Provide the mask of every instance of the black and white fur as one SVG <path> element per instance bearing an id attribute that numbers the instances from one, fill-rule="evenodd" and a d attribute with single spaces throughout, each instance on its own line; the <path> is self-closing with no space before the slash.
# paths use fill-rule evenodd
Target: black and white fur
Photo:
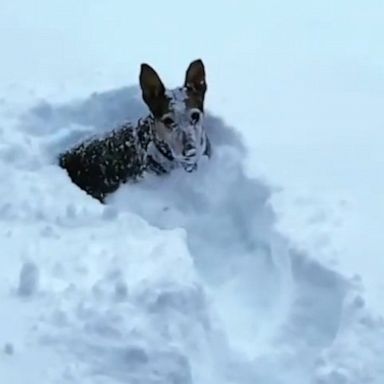
<path id="1" fill-rule="evenodd" d="M 105 136 L 92 138 L 63 153 L 59 157 L 59 165 L 65 169 L 73 182 L 90 195 L 102 202 L 107 195 L 115 191 L 122 184 L 130 181 L 135 182 L 141 178 L 146 171 L 160 175 L 168 173 L 178 167 L 184 168 L 188 173 L 197 169 L 199 160 L 203 155 L 210 156 L 211 152 L 210 143 L 204 128 L 204 98 L 206 90 L 205 73 L 204 65 L 201 60 L 196 60 L 190 64 L 187 70 L 183 87 L 172 90 L 166 90 L 161 80 L 153 68 L 146 64 L 141 64 L 140 81 L 143 99 L 149 108 L 150 115 L 138 121 L 136 125 L 125 123 Z"/>

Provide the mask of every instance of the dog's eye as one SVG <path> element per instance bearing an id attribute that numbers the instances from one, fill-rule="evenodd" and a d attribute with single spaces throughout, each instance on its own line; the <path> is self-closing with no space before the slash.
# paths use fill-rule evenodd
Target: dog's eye
<path id="1" fill-rule="evenodd" d="M 191 115 L 191 120 L 193 124 L 195 124 L 199 121 L 200 117 L 200 113 L 196 111 L 194 112 L 192 112 Z"/>
<path id="2" fill-rule="evenodd" d="M 174 121 L 172 117 L 168 116 L 162 119 L 163 124 L 167 126 L 168 127 L 172 127 L 174 125 Z"/>

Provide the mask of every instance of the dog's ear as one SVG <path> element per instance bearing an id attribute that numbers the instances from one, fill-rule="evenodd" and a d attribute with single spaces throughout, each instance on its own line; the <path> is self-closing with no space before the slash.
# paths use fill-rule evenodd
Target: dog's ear
<path id="1" fill-rule="evenodd" d="M 144 100 L 149 99 L 155 99 L 164 95 L 165 91 L 165 88 L 160 78 L 156 72 L 152 67 L 145 63 L 141 64 L 140 79 L 140 84 L 142 91 Z"/>
<path id="2" fill-rule="evenodd" d="M 191 62 L 186 72 L 185 82 L 184 86 L 200 94 L 203 98 L 207 88 L 205 76 L 205 70 L 204 65 L 201 59 L 194 60 L 196 61 Z"/>
<path id="3" fill-rule="evenodd" d="M 145 63 L 141 64 L 141 69 L 139 78 L 142 95 L 143 99 L 151 111 L 156 116 L 161 114 L 161 108 L 165 99 L 165 88 L 160 78 L 156 72 L 152 67 Z"/>

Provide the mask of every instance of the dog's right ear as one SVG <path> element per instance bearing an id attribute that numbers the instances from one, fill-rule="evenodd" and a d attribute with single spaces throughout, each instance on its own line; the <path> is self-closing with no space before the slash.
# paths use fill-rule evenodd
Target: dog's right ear
<path id="1" fill-rule="evenodd" d="M 160 78 L 156 72 L 152 67 L 145 63 L 141 64 L 140 78 L 140 84 L 142 91 L 143 98 L 149 107 L 153 102 L 155 100 L 165 95 L 165 88 Z"/>

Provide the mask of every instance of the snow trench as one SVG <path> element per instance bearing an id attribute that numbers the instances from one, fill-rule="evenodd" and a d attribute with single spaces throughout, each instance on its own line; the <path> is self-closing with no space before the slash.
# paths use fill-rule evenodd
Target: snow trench
<path id="1" fill-rule="evenodd" d="M 359 281 L 349 280 L 292 246 L 289 240 L 276 229 L 277 217 L 270 202 L 274 189 L 263 181 L 249 177 L 244 170 L 246 150 L 238 133 L 217 117 L 207 115 L 207 128 L 214 150 L 212 159 L 202 163 L 196 173 L 189 174 L 180 169 L 165 177 L 148 177 L 141 183 L 124 185 L 102 205 L 77 188 L 55 162 L 56 154 L 90 134 L 112 128 L 124 119 L 135 119 L 147 113 L 136 88 L 124 88 L 90 96 L 86 99 L 59 105 L 43 102 L 16 117 L 1 109 L 0 144 L 0 236 L 3 265 L 0 272 L 0 291 L 3 309 L 0 321 L 0 371 L 5 383 L 25 383 L 25 371 L 30 383 L 133 384 L 207 384 L 231 383 L 296 384 L 382 383 L 384 373 L 377 356 L 384 352 L 384 334 L 382 321 L 373 317 L 365 307 Z M 364 349 L 365 361 L 360 360 L 357 351 Z"/>

